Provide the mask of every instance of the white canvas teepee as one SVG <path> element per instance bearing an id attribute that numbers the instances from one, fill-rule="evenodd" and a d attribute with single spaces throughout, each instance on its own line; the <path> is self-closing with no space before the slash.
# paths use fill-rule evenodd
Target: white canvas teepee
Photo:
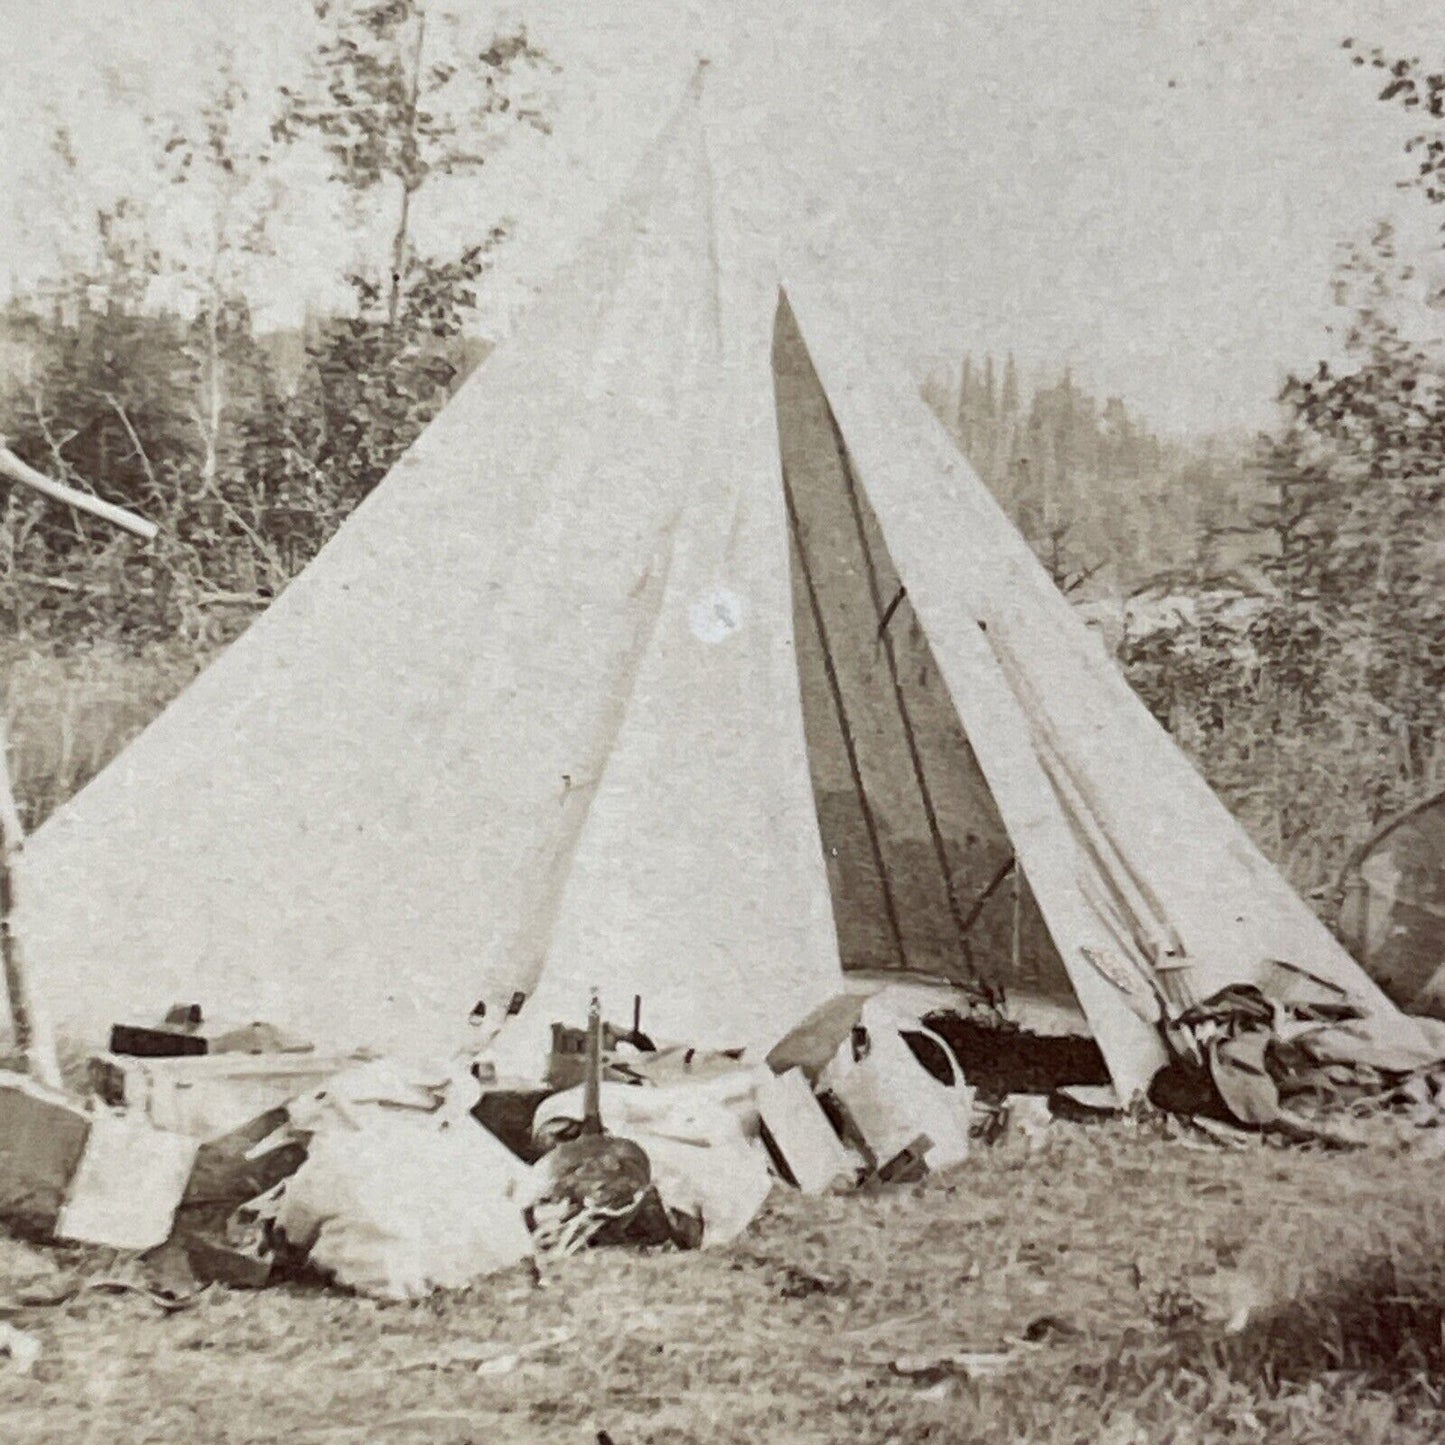
<path id="1" fill-rule="evenodd" d="M 266 1017 L 328 1045 L 360 1044 L 412 1055 L 465 1048 L 474 1004 L 527 997 L 499 1044 L 515 1065 L 538 1067 L 554 1020 L 581 1022 L 592 985 L 620 1018 L 641 995 L 647 1032 L 703 1046 L 765 1046 L 844 984 L 843 964 L 977 973 L 1077 995 L 1123 1092 L 1140 1088 L 1163 1059 L 1158 1016 L 1233 981 L 1340 991 L 1375 1011 L 1390 1007 L 1270 867 L 1126 687 L 902 378 L 879 373 L 816 297 L 722 286 L 711 182 L 696 108 L 689 103 L 644 163 L 637 182 L 520 333 L 492 357 L 277 605 L 33 840 L 23 863 L 26 940 L 63 1025 L 96 1042 L 108 1023 L 195 1001 L 214 1015 Z M 1016 906 L 1000 878 L 1023 876 Z"/>
<path id="2" fill-rule="evenodd" d="M 1274 869 L 1142 704 L 898 369 L 868 358 L 829 310 L 792 285 L 779 324 L 780 427 L 786 463 L 789 425 L 788 384 L 812 397 L 814 435 L 797 444 L 801 464 L 833 472 L 853 499 L 866 570 L 887 572 L 863 623 L 883 618 L 900 582 L 907 596 L 888 629 L 910 620 L 937 683 L 896 664 L 863 657 L 851 688 L 861 707 L 881 711 L 891 682 L 899 713 L 911 715 L 919 794 L 930 793 L 951 866 L 969 847 L 1009 851 L 1020 866 L 1042 934 L 1030 942 L 1036 983 L 1058 989 L 1049 965 L 1061 964 L 1118 1081 L 1131 1093 L 1162 1058 L 1154 1022 L 1235 983 L 1255 983 L 1279 999 L 1348 999 L 1410 1040 L 1415 1031 Z M 955 736 L 925 721 L 942 706 L 956 710 Z M 866 750 L 855 743 L 868 787 Z"/>

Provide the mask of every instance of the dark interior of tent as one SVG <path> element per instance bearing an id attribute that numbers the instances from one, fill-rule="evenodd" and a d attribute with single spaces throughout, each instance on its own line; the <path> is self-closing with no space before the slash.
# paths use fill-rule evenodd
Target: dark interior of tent
<path id="1" fill-rule="evenodd" d="M 773 364 L 784 491 L 791 537 L 794 626 L 811 776 L 844 969 L 857 972 L 906 971 L 978 986 L 981 995 L 1043 999 L 1073 1007 L 1073 992 L 1015 856 L 999 813 L 849 451 L 786 298 L 781 298 L 774 331 Z"/>

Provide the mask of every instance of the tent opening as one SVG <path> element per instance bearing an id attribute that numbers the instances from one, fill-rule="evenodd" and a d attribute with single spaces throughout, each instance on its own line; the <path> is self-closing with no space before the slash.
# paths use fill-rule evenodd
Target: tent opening
<path id="1" fill-rule="evenodd" d="M 784 494 L 791 537 L 793 620 L 811 778 L 843 967 L 851 972 L 909 971 L 1075 1006 L 1073 991 L 1014 855 L 1010 840 L 891 555 L 792 313 L 783 298 L 775 322 L 773 364 Z"/>

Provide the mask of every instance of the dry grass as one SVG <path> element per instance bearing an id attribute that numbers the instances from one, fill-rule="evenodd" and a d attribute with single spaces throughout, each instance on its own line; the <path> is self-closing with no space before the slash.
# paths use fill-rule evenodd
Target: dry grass
<path id="1" fill-rule="evenodd" d="M 198 671 L 203 661 L 188 649 L 151 648 L 141 653 L 100 645 L 63 656 L 33 649 L 0 646 L 0 680 L 9 741 L 12 777 L 26 823 L 31 829 L 93 776 L 173 698 Z"/>
<path id="2" fill-rule="evenodd" d="M 1438 1332 L 1445 1239 L 1435 1167 L 1374 1154 L 1346 1157 L 1271 1150 L 1203 1151 L 1116 1126 L 1061 1126 L 1043 1154 L 1003 1146 L 919 1187 L 813 1201 L 783 1192 L 737 1245 L 700 1255 L 599 1253 L 571 1260 L 540 1290 L 521 1271 L 429 1305 L 385 1307 L 299 1286 L 251 1296 L 216 1290 L 193 1310 L 166 1318 L 135 1297 L 82 1296 L 67 1307 L 22 1312 L 18 1321 L 41 1335 L 46 1352 L 30 1378 L 0 1376 L 0 1439 L 11 1440 L 219 1441 L 593 1442 L 604 1428 L 617 1445 L 695 1445 L 709 1441 L 940 1442 L 1139 1445 L 1217 1441 L 1421 1445 L 1445 1438 Z M 1262 1270 L 1280 1275 L 1271 1325 L 1225 1341 L 1206 1302 L 1202 1317 L 1178 1301 L 1211 1301 L 1231 1280 Z M 890 1366 L 897 1357 L 1005 1348 L 1012 1363 L 994 1378 L 902 1379 Z M 0 1290 L 17 1290 L 35 1272 L 84 1266 L 14 1244 L 0 1253 Z M 571 1337 L 496 1378 L 476 1373 L 477 1357 L 541 1339 L 558 1326 Z"/>

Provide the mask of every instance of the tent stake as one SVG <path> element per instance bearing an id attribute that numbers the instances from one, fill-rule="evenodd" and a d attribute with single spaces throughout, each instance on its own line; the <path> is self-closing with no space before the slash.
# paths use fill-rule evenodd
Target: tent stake
<path id="1" fill-rule="evenodd" d="M 13 921 L 17 903 L 14 865 L 23 844 L 23 830 L 11 783 L 8 764 L 8 750 L 3 711 L 0 706 L 0 952 L 16 1047 L 24 1055 L 29 1073 L 40 1082 L 58 1090 L 62 1085 L 56 1042 L 48 1014 L 31 986 Z"/>
<path id="2" fill-rule="evenodd" d="M 594 989 L 591 996 L 588 1018 L 586 1044 L 586 1070 L 584 1084 L 582 1134 L 588 1136 L 600 1135 L 604 1132 L 600 1113 L 600 1088 L 602 1067 L 603 1033 L 599 992 Z"/>

